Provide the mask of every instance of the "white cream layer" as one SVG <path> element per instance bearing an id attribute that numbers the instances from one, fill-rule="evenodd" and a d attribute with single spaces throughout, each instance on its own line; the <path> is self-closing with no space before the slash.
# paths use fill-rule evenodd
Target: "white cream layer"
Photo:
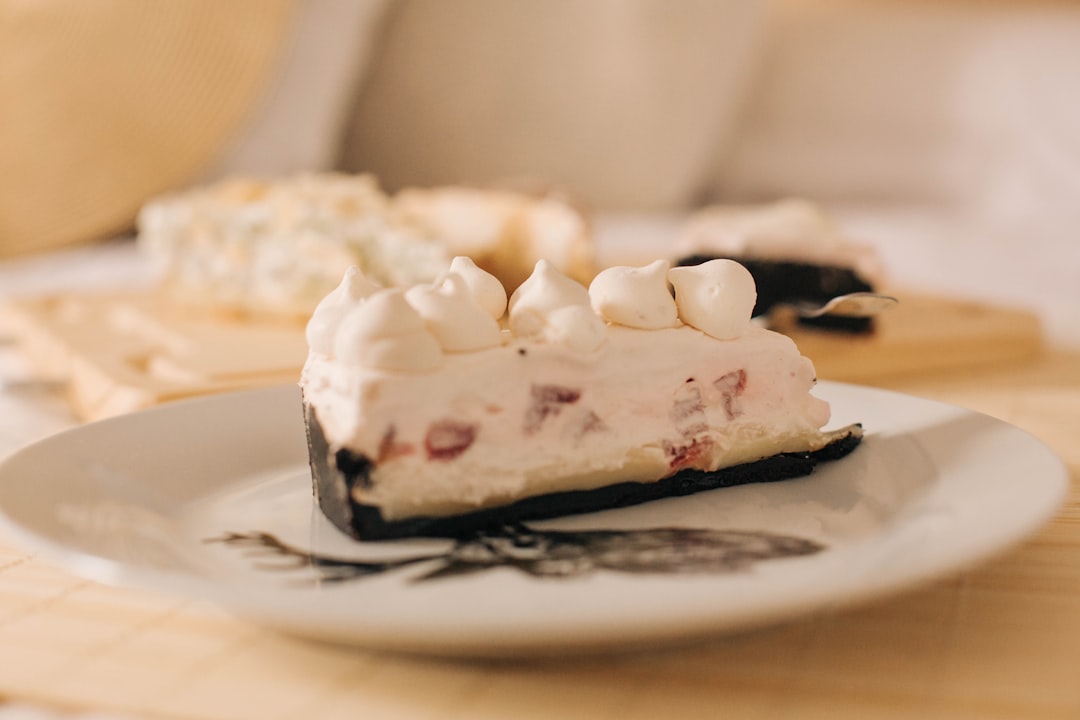
<path id="1" fill-rule="evenodd" d="M 753 326 L 737 339 L 719 341 L 688 325 L 651 331 L 608 325 L 605 341 L 595 350 L 584 353 L 561 344 L 516 339 L 482 352 L 446 355 L 438 371 L 421 373 L 380 370 L 357 364 L 347 365 L 312 352 L 302 376 L 305 401 L 313 405 L 332 447 L 345 447 L 376 462 L 370 487 L 355 489 L 357 501 L 380 506 L 388 521 L 416 515 L 445 515 L 473 510 L 552 491 L 598 487 L 623 480 L 656 480 L 688 467 L 711 470 L 787 451 L 817 449 L 830 439 L 818 430 L 829 420 L 829 405 L 809 394 L 815 382 L 813 366 L 787 337 Z"/>

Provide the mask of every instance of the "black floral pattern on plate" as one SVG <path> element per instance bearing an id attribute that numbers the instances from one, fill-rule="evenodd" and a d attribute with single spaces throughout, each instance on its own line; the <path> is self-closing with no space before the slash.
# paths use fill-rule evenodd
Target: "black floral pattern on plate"
<path id="1" fill-rule="evenodd" d="M 600 571 L 636 574 L 683 574 L 728 573 L 743 571 L 762 561 L 809 555 L 822 551 L 825 546 L 808 539 L 760 531 L 716 530 L 667 527 L 636 530 L 586 530 L 574 531 L 538 530 L 519 523 L 494 530 L 485 530 L 455 542 L 447 551 L 386 560 L 362 560 L 326 556 L 294 547 L 265 532 L 230 533 L 206 540 L 241 549 L 254 560 L 256 569 L 271 571 L 315 571 L 314 583 L 337 583 L 352 581 L 423 565 L 425 571 L 408 577 L 411 583 L 471 575 L 499 568 L 511 568 L 535 578 L 558 579 L 581 577 Z"/>

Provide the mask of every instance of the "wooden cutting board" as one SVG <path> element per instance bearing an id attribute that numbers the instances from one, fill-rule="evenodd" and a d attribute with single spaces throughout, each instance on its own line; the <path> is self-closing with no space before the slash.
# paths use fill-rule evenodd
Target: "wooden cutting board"
<path id="1" fill-rule="evenodd" d="M 900 304 L 876 317 L 874 333 L 864 336 L 852 336 L 798 326 L 792 320 L 780 321 L 775 328 L 794 338 L 804 354 L 812 359 L 821 379 L 873 384 L 877 381 L 899 376 L 1031 360 L 1042 350 L 1043 338 L 1038 316 L 1031 312 L 961 300 L 898 291 L 888 293 L 900 299 Z"/>
<path id="2" fill-rule="evenodd" d="M 74 414 L 81 420 L 94 420 L 182 398 L 297 381 L 308 350 L 302 324 L 242 321 L 235 318 L 193 314 L 175 306 L 154 292 L 139 294 L 68 295 L 13 301 L 0 308 L 0 331 L 12 337 L 19 346 L 35 379 L 64 384 Z"/>
<path id="3" fill-rule="evenodd" d="M 242 321 L 236 318 L 195 315 L 173 305 L 154 292 L 139 294 L 70 295 L 12 301 L 0 308 L 0 333 L 14 337 L 37 379 L 63 383 L 74 414 L 81 420 L 94 420 L 182 398 L 297 381 L 307 350 L 302 324 Z M 1024 311 L 899 292 L 900 305 L 879 317 L 875 333 L 862 337 L 802 328 L 781 320 L 778 329 L 793 336 L 803 352 L 814 361 L 820 378 L 868 384 L 899 375 L 1023 360 L 1036 356 L 1042 344 L 1038 318 Z"/>

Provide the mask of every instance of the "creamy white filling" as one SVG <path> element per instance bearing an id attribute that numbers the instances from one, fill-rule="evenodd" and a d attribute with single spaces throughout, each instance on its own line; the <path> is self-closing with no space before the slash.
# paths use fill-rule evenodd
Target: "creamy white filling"
<path id="1" fill-rule="evenodd" d="M 448 514 L 501 504 L 511 499 L 563 489 L 585 489 L 623 480 L 654 480 L 688 466 L 710 470 L 790 450 L 803 450 L 824 444 L 819 430 L 829 419 L 829 405 L 809 394 L 814 382 L 814 369 L 787 337 L 753 326 L 738 340 L 719 342 L 696 329 L 684 327 L 650 331 L 610 326 L 605 344 L 598 351 L 584 355 L 560 345 L 539 345 L 520 340 L 482 353 L 446 356 L 439 372 L 415 374 L 349 367 L 312 355 L 303 373 L 305 400 L 314 406 L 331 446 L 346 447 L 377 462 L 370 488 L 357 488 L 356 500 L 380 506 L 387 520 L 418 514 Z"/>

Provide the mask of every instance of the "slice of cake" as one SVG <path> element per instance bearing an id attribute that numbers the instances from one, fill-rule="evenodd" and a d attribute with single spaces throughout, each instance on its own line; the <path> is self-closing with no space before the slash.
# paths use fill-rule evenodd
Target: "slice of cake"
<path id="1" fill-rule="evenodd" d="M 724 259 L 677 269 L 662 260 L 642 268 L 612 267 L 597 275 L 588 290 L 543 261 L 508 300 L 500 282 L 464 258 L 455 258 L 447 275 L 435 284 L 403 289 L 380 289 L 354 269 L 317 308 L 307 328 L 310 353 L 301 379 L 313 479 L 320 508 L 335 525 L 360 540 L 420 535 L 456 536 L 494 525 L 621 506 L 733 484 L 777 480 L 810 473 L 816 462 L 846 455 L 862 438 L 858 425 L 824 433 L 830 406 L 811 394 L 815 370 L 789 338 L 749 323 L 755 296 L 753 279 L 741 265 Z"/>
<path id="2" fill-rule="evenodd" d="M 802 302 L 818 305 L 842 294 L 874 291 L 880 284 L 884 272 L 873 249 L 849 240 L 821 207 L 804 200 L 790 199 L 770 204 L 739 206 L 709 206 L 695 213 L 689 218 L 676 242 L 674 256 L 677 265 L 692 265 L 718 258 L 735 259 L 749 269 L 756 281 L 758 296 L 754 316 L 766 315 L 779 306 Z M 817 318 L 801 318 L 800 323 L 819 327 L 858 333 L 873 330 L 872 318 L 825 315 Z"/>
<path id="3" fill-rule="evenodd" d="M 317 303 L 336 285 L 346 268 L 356 265 L 383 285 L 405 285 L 431 281 L 446 271 L 451 255 L 429 231 L 398 219 L 390 200 L 370 175 L 304 174 L 275 180 L 235 178 L 156 199 L 143 206 L 138 219 L 138 244 L 160 269 L 163 289 L 178 304 L 245 316 L 307 319 Z"/>
<path id="4" fill-rule="evenodd" d="M 533 197 L 518 193 L 457 187 L 406 190 L 392 196 L 384 193 L 373 176 L 315 173 L 268 180 L 234 178 L 153 200 L 141 210 L 138 220 L 138 244 L 160 269 L 163 289 L 179 304 L 233 315 L 306 320 L 318 302 L 333 289 L 347 268 L 354 265 L 382 286 L 403 286 L 432 281 L 442 275 L 455 255 L 468 255 L 513 289 L 526 278 L 537 259 L 544 258 L 584 282 L 591 278 L 593 263 L 586 219 L 569 204 L 555 197 Z"/>

